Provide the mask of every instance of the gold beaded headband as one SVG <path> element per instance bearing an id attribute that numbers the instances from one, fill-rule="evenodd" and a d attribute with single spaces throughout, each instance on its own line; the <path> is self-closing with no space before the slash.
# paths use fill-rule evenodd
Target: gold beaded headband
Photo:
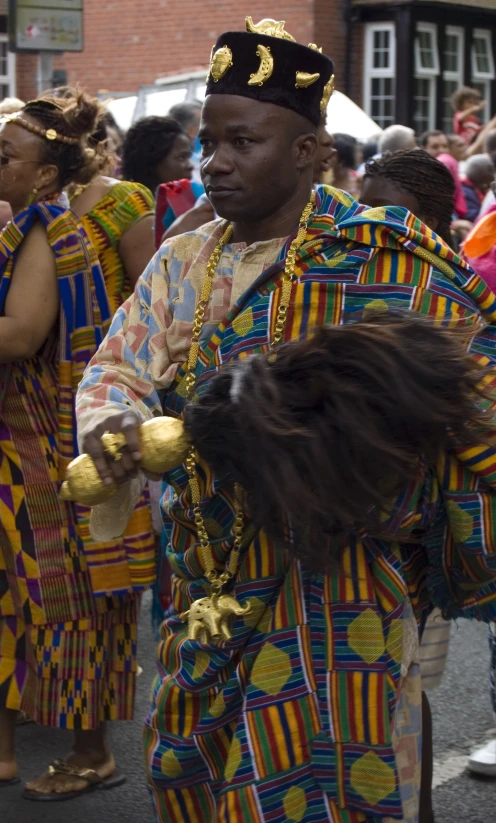
<path id="1" fill-rule="evenodd" d="M 4 122 L 10 123 L 14 123 L 18 125 L 32 133 L 51 141 L 57 141 L 72 145 L 76 145 L 80 143 L 80 139 L 76 137 L 70 137 L 59 134 L 54 128 L 45 129 L 26 120 L 18 114 L 14 114 L 14 115 L 7 117 Z"/>

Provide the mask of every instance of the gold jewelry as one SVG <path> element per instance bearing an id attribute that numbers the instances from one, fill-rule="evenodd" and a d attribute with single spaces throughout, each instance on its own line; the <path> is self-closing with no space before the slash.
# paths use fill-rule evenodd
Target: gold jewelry
<path id="1" fill-rule="evenodd" d="M 4 122 L 17 124 L 26 130 L 50 141 L 56 141 L 65 143 L 71 145 L 76 145 L 80 143 L 80 139 L 76 137 L 70 137 L 59 134 L 54 128 L 45 129 L 30 122 L 18 114 L 15 114 L 6 118 Z"/>
<path id="2" fill-rule="evenodd" d="M 185 462 L 188 474 L 191 500 L 205 574 L 210 586 L 210 595 L 193 602 L 189 610 L 180 615 L 181 619 L 188 622 L 188 638 L 206 643 L 212 640 L 229 640 L 231 636 L 230 619 L 232 615 L 247 614 L 251 607 L 241 607 L 234 597 L 222 593 L 222 589 L 237 573 L 244 529 L 243 492 L 239 484 L 235 484 L 234 510 L 235 514 L 233 547 L 229 555 L 227 566 L 220 575 L 217 571 L 208 534 L 200 508 L 201 496 L 196 467 L 196 450 L 192 445 Z M 224 247 L 232 238 L 233 227 L 229 224 L 209 259 L 199 299 L 195 311 L 185 380 L 187 398 L 191 401 L 195 383 L 195 372 L 200 350 L 200 336 L 203 328 L 206 308 L 210 300 L 216 269 Z M 282 283 L 281 297 L 271 347 L 280 343 L 283 337 L 295 271 L 297 252 L 305 240 L 308 224 L 315 206 L 315 195 L 312 191 L 311 198 L 301 215 L 297 232 L 287 253 Z"/>
<path id="3" fill-rule="evenodd" d="M 38 197 L 39 192 L 37 188 L 35 187 L 34 187 L 31 193 L 28 197 L 27 201 L 26 206 L 30 206 L 34 203 L 35 203 Z"/>

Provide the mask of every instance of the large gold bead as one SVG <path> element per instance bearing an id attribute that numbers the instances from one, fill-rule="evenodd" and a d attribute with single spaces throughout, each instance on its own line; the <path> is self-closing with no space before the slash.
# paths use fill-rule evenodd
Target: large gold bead
<path id="1" fill-rule="evenodd" d="M 189 446 L 182 421 L 168 417 L 157 417 L 143 424 L 140 428 L 140 437 L 142 456 L 141 465 L 145 470 L 163 473 L 171 470 L 181 465 L 186 458 Z"/>

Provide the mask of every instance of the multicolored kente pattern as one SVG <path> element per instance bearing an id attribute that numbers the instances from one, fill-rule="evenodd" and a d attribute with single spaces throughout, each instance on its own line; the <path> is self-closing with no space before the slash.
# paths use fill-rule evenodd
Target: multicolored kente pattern
<path id="1" fill-rule="evenodd" d="M 144 554 L 154 561 L 154 541 L 147 528 L 150 513 L 144 508 L 136 513 L 128 537 L 107 546 L 97 546 L 88 540 L 88 510 L 58 501 L 58 489 L 68 463 L 77 453 L 74 413 L 75 392 L 87 362 L 100 343 L 108 326 L 109 315 L 104 283 L 96 254 L 76 217 L 55 202 L 41 202 L 21 212 L 0 236 L 0 310 L 4 307 L 15 266 L 16 254 L 36 219 L 44 225 L 56 262 L 60 299 L 60 319 L 52 334 L 34 358 L 0 367 L 2 389 L 0 421 L 0 705 L 15 709 L 26 706 L 33 718 L 55 725 L 66 725 L 72 699 L 81 691 L 86 725 L 105 707 L 92 704 L 93 692 L 98 699 L 110 686 L 107 674 L 120 666 L 130 671 L 134 666 L 131 646 L 125 649 L 125 643 L 109 667 L 97 667 L 101 653 L 107 655 L 106 640 L 93 636 L 115 623 L 130 636 L 135 632 L 132 598 L 115 596 L 111 562 L 113 554 L 126 557 L 127 550 L 138 561 Z M 112 685 L 119 714 L 130 716 L 126 706 L 133 697 L 125 693 L 133 678 Z M 93 597 L 101 566 L 107 569 L 105 597 Z M 91 662 L 99 689 L 92 691 L 92 675 L 79 676 L 82 661 Z M 88 556 L 100 559 L 93 577 L 88 562 Z M 131 591 L 128 571 L 125 591 Z"/>
<path id="2" fill-rule="evenodd" d="M 154 199 L 149 189 L 139 183 L 119 182 L 112 186 L 102 199 L 86 214 L 81 216 L 81 221 L 97 253 L 103 273 L 112 316 L 132 292 L 119 251 L 119 243 L 124 234 L 137 222 L 143 218 L 154 214 L 155 204 Z"/>
<path id="3" fill-rule="evenodd" d="M 380 540 L 350 535 L 340 568 L 332 577 L 320 575 L 276 552 L 263 532 L 249 536 L 233 591 L 239 603 L 251 602 L 253 612 L 235 623 L 232 641 L 208 647 L 187 639 L 179 614 L 204 593 L 206 584 L 184 469 L 169 474 L 176 494 L 163 517 L 170 541 L 168 556 L 173 570 L 173 606 L 162 628 L 158 682 L 146 726 L 145 743 L 149 780 L 158 820 L 176 823 L 280 823 L 297 820 L 306 823 L 380 823 L 407 818 L 400 794 L 401 764 L 397 762 L 393 731 L 400 681 L 405 613 L 410 600 L 418 620 L 432 601 L 450 615 L 496 618 L 496 564 L 494 518 L 496 511 L 496 455 L 490 447 L 453 444 L 453 450 L 401 494 L 383 531 L 392 538 Z M 285 340 L 306 336 L 319 323 L 352 323 L 370 309 L 414 309 L 447 326 L 487 324 L 471 345 L 474 356 L 485 365 L 495 358 L 496 297 L 457 256 L 413 216 L 400 208 L 365 209 L 342 193 L 323 186 L 318 191 L 318 209 L 299 254 Z M 179 265 L 173 241 L 161 249 L 128 302 L 114 320 L 106 343 L 86 373 L 81 396 L 82 419 L 95 406 L 136 409 L 145 416 L 159 409 L 160 374 L 167 370 L 168 321 L 159 324 L 168 275 Z M 240 299 L 203 348 L 197 370 L 197 391 L 202 392 L 220 367 L 233 359 L 268 350 L 278 309 L 283 265 L 289 239 L 278 259 Z M 219 569 L 232 547 L 233 491 L 220 485 L 206 465 L 200 463 L 201 506 Z M 184 405 L 184 374 L 180 368 L 173 390 L 165 396 L 166 412 L 180 415 Z M 216 224 L 190 236 L 192 249 L 203 236 L 206 256 L 221 236 L 222 225 Z M 186 276 L 180 288 L 199 288 Z M 422 543 L 415 543 L 412 532 L 425 534 Z M 189 239 L 180 239 L 181 253 Z"/>

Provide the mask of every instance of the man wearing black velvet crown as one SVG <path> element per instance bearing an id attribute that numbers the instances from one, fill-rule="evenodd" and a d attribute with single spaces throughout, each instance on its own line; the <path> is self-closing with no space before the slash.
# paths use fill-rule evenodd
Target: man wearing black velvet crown
<path id="1" fill-rule="evenodd" d="M 465 421 L 454 417 L 470 408 L 476 417 L 474 369 L 490 360 L 494 347 L 496 298 L 444 242 L 404 208 L 363 208 L 345 193 L 326 187 L 311 190 L 317 130 L 333 89 L 333 63 L 315 46 L 298 45 L 280 22 L 247 20 L 247 31 L 221 34 L 213 49 L 200 130 L 202 180 L 219 219 L 163 245 L 138 282 L 135 293 L 117 313 L 108 336 L 86 372 L 78 397 L 80 440 L 107 485 L 118 484 L 117 496 L 93 509 L 92 530 L 101 541 L 121 532 L 141 482 L 139 424 L 160 414 L 184 418 L 193 443 L 185 463 L 165 476 L 175 493 L 162 504 L 173 580 L 173 605 L 165 617 L 158 654 L 159 678 L 145 730 L 146 772 L 160 823 L 386 822 L 419 823 L 420 693 L 417 628 L 433 602 L 448 614 L 490 619 L 496 614 L 494 515 L 496 471 L 495 453 L 486 445 L 463 445 Z M 115 460 L 101 443 L 104 432 L 124 433 L 126 443 Z M 437 326 L 466 328 L 465 346 L 448 338 Z M 440 404 L 453 397 L 447 419 Z M 414 311 L 411 320 L 390 310 Z"/>

